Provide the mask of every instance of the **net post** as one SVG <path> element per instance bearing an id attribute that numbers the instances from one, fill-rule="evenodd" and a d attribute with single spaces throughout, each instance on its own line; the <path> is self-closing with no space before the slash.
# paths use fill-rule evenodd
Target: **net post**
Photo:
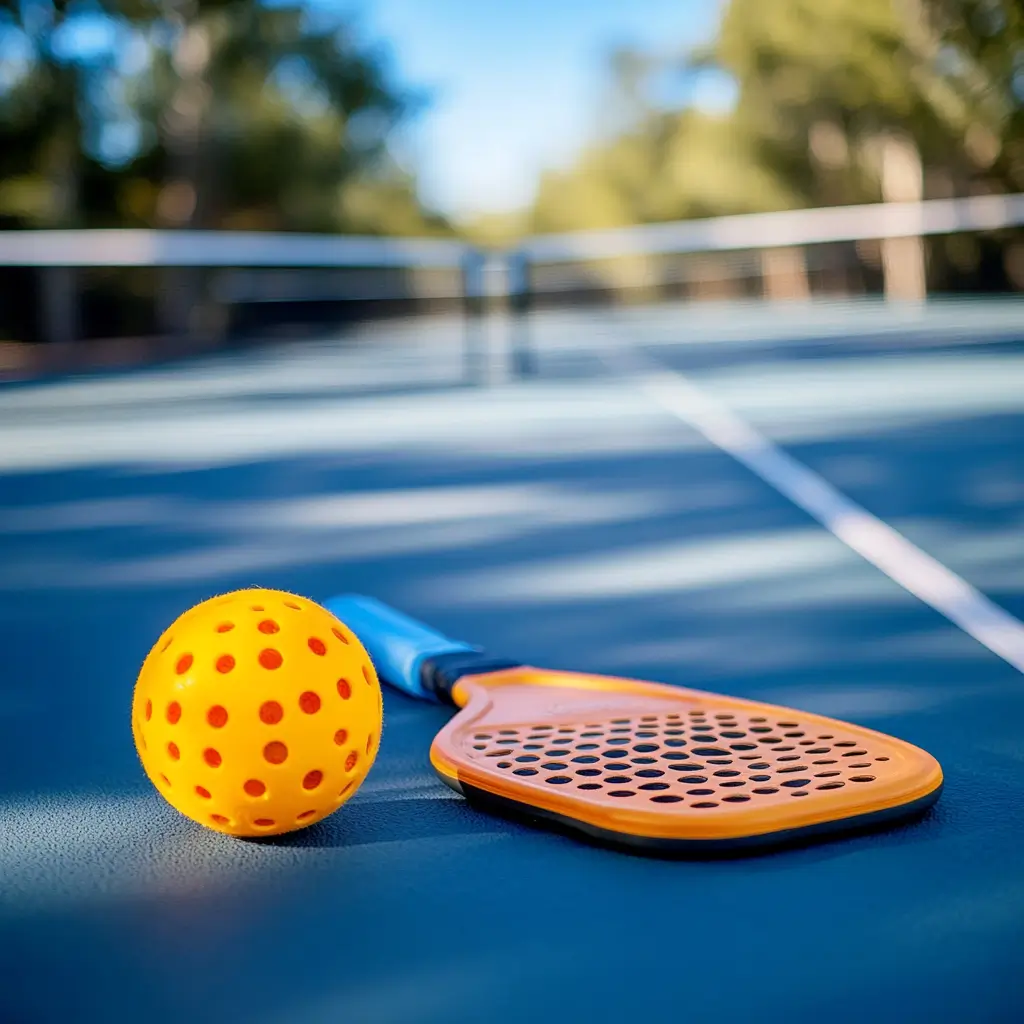
<path id="1" fill-rule="evenodd" d="M 505 274 L 506 296 L 510 319 L 510 352 L 513 376 L 524 377 L 535 375 L 537 371 L 537 363 L 530 336 L 530 314 L 532 307 L 531 268 L 528 253 L 523 248 L 506 253 L 505 258 Z"/>
<path id="2" fill-rule="evenodd" d="M 485 342 L 484 323 L 485 301 L 484 272 L 487 259 L 479 249 L 471 247 L 466 249 L 461 261 L 461 281 L 463 324 L 463 370 L 466 382 L 472 384 L 482 383 L 485 373 Z"/>
<path id="3" fill-rule="evenodd" d="M 39 269 L 39 327 L 42 338 L 46 343 L 67 345 L 79 341 L 80 325 L 78 285 L 78 274 L 73 266 L 45 266 Z"/>
<path id="4" fill-rule="evenodd" d="M 156 303 L 156 317 L 160 333 L 173 342 L 182 342 L 191 340 L 193 333 L 193 314 L 197 305 L 196 270 L 191 266 L 165 265 L 159 276 L 158 291 Z"/>

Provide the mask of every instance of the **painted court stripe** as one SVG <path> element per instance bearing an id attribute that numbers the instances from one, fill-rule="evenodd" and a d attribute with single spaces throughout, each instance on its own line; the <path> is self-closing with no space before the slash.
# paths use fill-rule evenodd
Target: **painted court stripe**
<path id="1" fill-rule="evenodd" d="M 952 571 L 910 542 L 907 538 L 838 491 L 816 473 L 786 453 L 729 408 L 682 375 L 635 353 L 619 349 L 603 353 L 603 358 L 614 370 L 628 374 L 656 404 L 703 435 L 707 440 L 729 454 L 817 520 L 836 537 L 916 597 L 931 606 L 1019 671 L 1024 672 L 1024 625 Z"/>

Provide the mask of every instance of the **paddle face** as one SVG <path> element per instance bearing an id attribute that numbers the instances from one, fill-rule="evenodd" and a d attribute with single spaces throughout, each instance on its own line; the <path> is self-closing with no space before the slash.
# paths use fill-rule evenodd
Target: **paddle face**
<path id="1" fill-rule="evenodd" d="M 462 709 L 435 737 L 430 754 L 434 768 L 445 782 L 485 809 L 552 822 L 605 841 L 665 851 L 705 852 L 770 845 L 864 827 L 918 814 L 939 798 L 943 771 L 931 755 L 903 741 L 861 727 L 791 709 L 644 681 L 537 669 L 488 656 L 478 649 L 450 639 L 372 599 L 350 595 L 328 600 L 327 607 L 359 635 L 383 680 L 418 698 L 450 701 Z"/>
<path id="2" fill-rule="evenodd" d="M 430 755 L 436 771 L 452 787 L 496 809 L 537 814 L 606 840 L 659 848 L 706 849 L 762 845 L 887 821 L 923 810 L 939 796 L 942 772 L 930 754 L 901 741 L 863 728 L 783 708 L 650 683 L 522 668 L 460 679 L 452 694 L 464 708 L 435 738 Z"/>

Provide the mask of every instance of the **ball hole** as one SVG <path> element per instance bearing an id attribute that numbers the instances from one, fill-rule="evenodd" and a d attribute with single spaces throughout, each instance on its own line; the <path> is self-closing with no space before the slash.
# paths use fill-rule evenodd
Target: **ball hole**
<path id="1" fill-rule="evenodd" d="M 343 632 L 336 627 L 332 627 L 332 632 L 335 637 L 340 641 L 345 644 L 349 644 L 349 641 Z"/>
<path id="2" fill-rule="evenodd" d="M 179 658 L 176 667 L 176 672 L 179 676 L 185 674 L 193 664 L 193 657 L 190 653 L 186 653 Z"/>
<path id="3" fill-rule="evenodd" d="M 181 705 L 177 702 L 171 702 L 167 708 L 166 715 L 167 721 L 171 724 L 177 724 L 181 717 Z"/>
<path id="4" fill-rule="evenodd" d="M 301 606 L 295 602 L 289 601 L 283 602 L 284 606 L 290 609 L 297 610 L 301 610 Z"/>
<path id="5" fill-rule="evenodd" d="M 169 742 L 167 746 L 167 754 L 174 760 L 180 760 L 180 752 L 178 746 L 173 742 Z"/>
<path id="6" fill-rule="evenodd" d="M 253 605 L 250 610 L 261 612 L 265 610 L 265 607 L 262 605 Z"/>
<path id="7" fill-rule="evenodd" d="M 277 701 L 266 701 L 260 706 L 259 716 L 262 722 L 266 724 L 276 724 L 282 720 L 283 716 L 283 708 Z"/>
<path id="8" fill-rule="evenodd" d="M 321 783 L 323 779 L 323 773 L 318 770 L 313 770 L 305 774 L 302 784 L 304 790 L 310 790 L 316 789 Z"/>
<path id="9" fill-rule="evenodd" d="M 211 747 L 204 750 L 203 755 L 204 761 L 211 767 L 219 767 L 222 762 L 221 754 L 216 749 Z"/>
<path id="10" fill-rule="evenodd" d="M 266 787 L 265 783 L 257 779 L 248 779 L 243 786 L 244 792 L 251 797 L 257 798 L 263 795 L 266 791 Z"/>
<path id="11" fill-rule="evenodd" d="M 340 697 L 344 700 L 349 700 L 351 696 L 351 687 L 349 683 L 346 679 L 339 679 L 337 683 L 337 689 Z"/>
<path id="12" fill-rule="evenodd" d="M 234 623 L 225 621 L 217 625 L 216 630 L 217 633 L 226 633 L 231 631 L 234 627 Z"/>
<path id="13" fill-rule="evenodd" d="M 300 813 L 295 820 L 299 821 L 303 821 L 308 819 L 316 814 L 316 809 L 311 809 Z"/>
<path id="14" fill-rule="evenodd" d="M 352 787 L 354 783 L 350 781 L 341 790 L 338 795 L 339 798 L 344 796 Z"/>
<path id="15" fill-rule="evenodd" d="M 370 668 L 364 664 L 362 668 L 362 672 L 365 682 L 369 685 L 373 685 L 374 677 Z"/>
<path id="16" fill-rule="evenodd" d="M 226 825 L 230 824 L 230 820 L 226 816 L 219 814 L 211 814 L 211 820 L 217 824 Z"/>
<path id="17" fill-rule="evenodd" d="M 335 744 L 341 746 L 345 744 L 348 738 L 347 730 L 343 729 L 338 729 L 334 735 L 334 740 Z"/>
<path id="18" fill-rule="evenodd" d="M 371 732 L 367 738 L 365 751 L 368 756 L 373 746 L 374 736 Z"/>
<path id="19" fill-rule="evenodd" d="M 326 654 L 326 645 L 322 640 L 316 637 L 310 637 L 307 642 L 307 645 L 312 652 L 313 653 L 318 656 L 322 656 Z"/>
<path id="20" fill-rule="evenodd" d="M 216 670 L 220 673 L 225 674 L 231 672 L 235 665 L 235 659 L 229 654 L 224 654 L 217 659 L 216 666 Z"/>
<path id="21" fill-rule="evenodd" d="M 258 625 L 258 629 L 261 633 L 268 634 L 274 634 L 279 632 L 280 627 L 276 621 L 269 619 L 264 619 Z"/>
<path id="22" fill-rule="evenodd" d="M 207 713 L 207 720 L 209 725 L 214 728 L 222 728 L 226 723 L 228 719 L 228 711 L 222 706 L 217 705 L 210 708 Z"/>
<path id="23" fill-rule="evenodd" d="M 152 714 L 152 700 L 147 700 L 145 705 L 145 709 L 144 716 L 146 721 L 151 720 Z"/>
<path id="24" fill-rule="evenodd" d="M 164 653 L 169 648 L 173 641 L 173 636 L 167 638 L 167 639 L 161 648 L 159 653 Z"/>
<path id="25" fill-rule="evenodd" d="M 283 742 L 277 741 L 272 741 L 264 747 L 263 754 L 266 761 L 272 764 L 281 764 L 287 759 L 288 753 L 287 747 Z"/>
<path id="26" fill-rule="evenodd" d="M 211 793 L 204 787 L 200 786 L 196 786 L 195 791 L 198 796 L 204 799 L 211 799 Z"/>
<path id="27" fill-rule="evenodd" d="M 261 651 L 258 657 L 259 664 L 264 668 L 270 670 L 274 670 L 280 667 L 284 659 L 278 650 L 272 648 L 268 648 Z"/>
<path id="28" fill-rule="evenodd" d="M 273 827 L 276 823 L 273 819 L 265 818 L 259 818 L 254 820 L 253 824 L 258 827 L 265 828 Z"/>
<path id="29" fill-rule="evenodd" d="M 299 696 L 299 706 L 302 711 L 307 714 L 315 714 L 320 710 L 321 702 L 319 695 L 312 691 L 306 691 Z"/>
<path id="30" fill-rule="evenodd" d="M 161 773 L 159 776 L 165 785 L 171 786 L 171 783 L 167 776 Z"/>
<path id="31" fill-rule="evenodd" d="M 348 755 L 345 762 L 345 771 L 352 771 L 356 766 L 358 759 L 358 755 L 356 751 L 351 751 Z"/>

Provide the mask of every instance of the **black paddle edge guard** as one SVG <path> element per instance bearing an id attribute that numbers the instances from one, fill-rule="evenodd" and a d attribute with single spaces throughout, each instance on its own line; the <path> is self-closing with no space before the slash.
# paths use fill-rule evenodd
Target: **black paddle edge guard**
<path id="1" fill-rule="evenodd" d="M 911 822 L 925 816 L 942 794 L 943 784 L 916 800 L 894 807 L 804 827 L 736 838 L 707 840 L 645 837 L 603 828 L 481 789 L 462 780 L 456 781 L 438 772 L 439 778 L 451 788 L 465 797 L 470 805 L 481 811 L 565 835 L 577 840 L 587 840 L 596 846 L 665 859 L 684 859 L 688 860 L 737 858 L 807 846 L 824 840 L 846 838 L 872 833 L 891 825 Z"/>

